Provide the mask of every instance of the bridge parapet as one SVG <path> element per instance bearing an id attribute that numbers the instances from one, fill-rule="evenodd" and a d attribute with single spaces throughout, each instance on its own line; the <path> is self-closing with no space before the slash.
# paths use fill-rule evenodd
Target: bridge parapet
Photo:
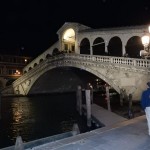
<path id="1" fill-rule="evenodd" d="M 40 65 L 41 61 L 40 63 L 40 60 L 46 60 L 47 59 L 46 56 L 48 55 L 52 56 L 52 53 L 54 49 L 58 47 L 59 43 L 60 42 L 57 42 L 54 44 L 44 52 L 38 56 L 28 64 L 24 67 L 23 72 L 28 72 L 29 70 L 29 68 L 34 68 L 35 66 L 35 64 Z"/>
<path id="2" fill-rule="evenodd" d="M 67 59 L 68 58 L 73 60 L 73 59 L 85 61 L 92 61 L 96 63 L 96 62 L 99 63 L 99 62 L 104 63 L 118 64 L 122 65 L 133 66 L 139 68 L 150 68 L 150 60 L 146 59 L 137 59 L 133 58 L 119 57 L 103 56 L 90 55 L 72 54 L 61 54 L 61 55 L 50 57 L 52 58 L 48 58 L 49 61 L 59 60 L 61 58 Z M 45 62 L 47 59 L 42 60 Z M 28 68 L 30 65 L 31 64 L 28 64 Z M 42 66 L 40 64 L 40 63 L 38 65 Z M 30 71 L 29 69 L 28 73 Z M 32 66 L 34 69 L 33 65 Z"/>
<path id="3" fill-rule="evenodd" d="M 85 55 L 81 54 L 83 55 L 79 54 L 64 54 L 64 57 L 72 59 L 78 59 L 84 61 L 84 60 L 88 61 L 86 60 L 93 61 L 99 63 L 106 63 L 117 64 L 131 66 L 143 68 L 150 68 L 150 60 L 146 59 L 138 59 L 132 58 L 120 57 L 104 56 Z"/>

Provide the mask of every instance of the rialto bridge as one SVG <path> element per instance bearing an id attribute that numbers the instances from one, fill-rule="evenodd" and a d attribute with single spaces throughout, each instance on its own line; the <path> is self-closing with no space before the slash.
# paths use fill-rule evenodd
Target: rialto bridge
<path id="1" fill-rule="evenodd" d="M 14 93 L 19 94 L 27 95 L 30 93 L 35 92 L 37 83 L 40 78 L 49 71 L 55 68 L 69 67 L 73 67 L 81 69 L 91 73 L 95 75 L 105 81 L 119 93 L 123 90 L 125 91 L 127 95 L 131 94 L 133 95 L 133 99 L 138 100 L 140 99 L 141 93 L 146 87 L 146 83 L 150 80 L 149 73 L 150 75 L 150 61 L 147 59 L 141 59 L 139 55 L 140 51 L 144 48 L 141 42 L 141 38 L 145 33 L 149 33 L 146 25 L 142 26 L 126 27 L 115 28 L 101 29 L 93 29 L 78 23 L 65 23 L 57 32 L 59 40 L 48 49 L 36 58 L 29 64 L 23 69 L 24 74 L 18 79 L 13 83 Z"/>

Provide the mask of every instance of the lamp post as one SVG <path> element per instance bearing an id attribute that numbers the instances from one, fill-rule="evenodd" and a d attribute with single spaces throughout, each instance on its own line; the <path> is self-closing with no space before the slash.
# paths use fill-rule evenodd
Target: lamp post
<path id="1" fill-rule="evenodd" d="M 142 41 L 143 47 L 144 45 L 144 50 L 148 52 L 149 52 L 149 47 L 150 37 L 148 35 L 144 35 L 141 39 Z"/>
<path id="2" fill-rule="evenodd" d="M 148 58 L 148 57 L 150 54 L 149 46 L 150 40 L 150 36 L 148 35 L 143 35 L 145 36 L 141 37 L 141 40 L 144 47 L 144 49 L 143 54 L 141 50 L 140 55 L 143 56 L 145 57 L 143 58 Z M 150 25 L 148 28 L 149 34 L 150 32 Z M 141 55 L 141 53 L 142 53 L 142 54 Z"/>

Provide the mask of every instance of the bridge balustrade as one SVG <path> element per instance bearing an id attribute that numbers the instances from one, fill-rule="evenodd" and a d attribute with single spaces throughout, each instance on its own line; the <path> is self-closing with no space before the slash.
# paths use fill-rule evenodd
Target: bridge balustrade
<path id="1" fill-rule="evenodd" d="M 129 66 L 133 66 L 138 68 L 140 67 L 145 68 L 149 68 L 150 66 L 150 60 L 146 59 L 139 59 L 123 57 L 119 57 L 103 56 L 91 55 L 79 54 L 65 53 L 67 54 L 62 54 L 48 58 L 44 60 L 43 61 L 43 62 L 32 68 L 37 68 L 37 66 L 39 66 L 43 65 L 46 60 L 48 60 L 50 62 L 55 62 L 61 59 L 69 59 L 69 61 L 74 60 L 78 61 L 79 60 L 83 62 L 85 61 L 87 62 L 104 63 L 117 64 Z M 25 68 L 29 68 L 30 67 L 30 63 L 29 65 Z M 29 72 L 32 70 L 28 71 Z"/>
<path id="2" fill-rule="evenodd" d="M 114 64 L 119 64 L 125 66 L 133 66 L 139 68 L 150 68 L 150 60 L 146 59 L 137 59 L 133 58 L 119 57 L 103 56 L 86 55 L 82 54 L 60 54 L 60 55 L 52 57 L 49 58 L 44 60 L 39 64 L 35 66 L 32 70 L 28 71 L 28 75 L 24 74 L 24 77 L 29 75 L 30 74 L 31 74 L 36 70 L 34 69 L 38 70 L 36 69 L 43 67 L 41 66 L 45 66 L 47 62 L 51 63 L 55 62 L 53 63 L 59 62 L 56 64 L 61 64 L 60 60 L 64 60 L 66 64 L 69 60 L 70 63 L 72 60 L 75 64 L 75 61 L 85 62 L 83 63 L 87 65 L 90 64 L 87 62 L 102 63 L 108 63 L 112 64 L 116 65 Z"/>
<path id="3" fill-rule="evenodd" d="M 137 59 L 133 58 L 119 57 L 103 56 L 86 55 L 80 54 L 65 54 L 61 57 L 59 57 L 55 59 L 59 59 L 63 57 L 65 58 L 69 58 L 70 60 L 77 59 L 75 60 L 86 61 L 93 61 L 99 63 L 106 63 L 117 64 L 130 66 L 139 67 L 149 68 L 150 66 L 150 60 L 146 59 Z"/>

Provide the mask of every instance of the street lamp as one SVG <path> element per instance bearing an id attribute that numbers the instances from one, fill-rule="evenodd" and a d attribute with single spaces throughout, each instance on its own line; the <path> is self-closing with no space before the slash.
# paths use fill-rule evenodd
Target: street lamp
<path id="1" fill-rule="evenodd" d="M 27 63 L 27 59 L 24 59 L 25 63 Z"/>
<path id="2" fill-rule="evenodd" d="M 142 41 L 143 47 L 144 45 L 144 50 L 148 52 L 149 52 L 149 47 L 150 37 L 148 35 L 144 35 L 141 39 Z"/>
<path id="3" fill-rule="evenodd" d="M 140 51 L 140 56 L 145 57 L 143 58 L 148 58 L 150 54 L 149 46 L 150 40 L 150 36 L 148 35 L 143 35 L 145 36 L 141 37 L 141 40 L 144 47 L 144 48 L 145 49 Z M 149 34 L 150 32 L 150 25 L 148 28 Z"/>

